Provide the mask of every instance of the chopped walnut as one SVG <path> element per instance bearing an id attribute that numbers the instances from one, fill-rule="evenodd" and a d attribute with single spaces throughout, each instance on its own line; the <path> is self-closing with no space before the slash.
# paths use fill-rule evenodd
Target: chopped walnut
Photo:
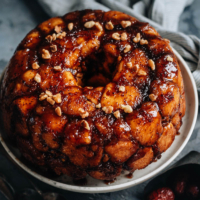
<path id="1" fill-rule="evenodd" d="M 50 59 L 51 57 L 51 56 L 48 50 L 42 49 L 42 58 L 45 59 Z"/>
<path id="2" fill-rule="evenodd" d="M 59 107 L 58 106 L 55 110 L 56 114 L 59 116 L 63 115 L 62 114 L 61 108 Z"/>
<path id="3" fill-rule="evenodd" d="M 58 94 L 54 95 L 53 96 L 53 100 L 57 103 L 61 103 L 62 102 L 61 95 L 59 92 Z"/>
<path id="4" fill-rule="evenodd" d="M 109 107 L 103 107 L 102 110 L 107 114 L 108 114 L 112 113 L 113 109 L 113 107 L 111 106 L 107 106 Z"/>
<path id="5" fill-rule="evenodd" d="M 101 103 L 100 103 L 96 105 L 96 108 L 101 108 Z"/>
<path id="6" fill-rule="evenodd" d="M 82 116 L 80 117 L 85 118 L 89 116 L 89 114 L 90 113 L 86 112 L 80 115 Z"/>
<path id="7" fill-rule="evenodd" d="M 57 46 L 56 45 L 52 45 L 50 46 L 51 52 L 56 52 L 57 50 Z"/>
<path id="8" fill-rule="evenodd" d="M 148 62 L 149 65 L 152 70 L 155 70 L 155 64 L 153 60 L 151 58 Z"/>
<path id="9" fill-rule="evenodd" d="M 115 27 L 114 26 L 111 21 L 110 21 L 106 23 L 105 27 L 107 30 L 111 30 Z"/>
<path id="10" fill-rule="evenodd" d="M 92 28 L 95 24 L 95 22 L 93 21 L 89 21 L 85 23 L 84 26 L 84 27 L 88 28 Z"/>
<path id="11" fill-rule="evenodd" d="M 35 61 L 32 65 L 32 69 L 38 69 L 40 67 Z"/>
<path id="12" fill-rule="evenodd" d="M 156 101 L 157 97 L 156 95 L 152 94 L 150 94 L 149 97 L 151 100 L 152 101 Z"/>
<path id="13" fill-rule="evenodd" d="M 55 103 L 55 101 L 51 98 L 53 97 L 47 97 L 47 102 L 48 102 L 52 105 L 56 104 Z"/>
<path id="14" fill-rule="evenodd" d="M 54 38 L 50 35 L 49 35 L 44 38 L 48 41 L 47 42 L 51 43 L 53 39 Z"/>
<path id="15" fill-rule="evenodd" d="M 45 93 L 50 97 L 54 96 L 53 95 L 52 92 L 51 92 L 48 90 L 46 90 Z"/>
<path id="16" fill-rule="evenodd" d="M 85 88 L 89 89 L 93 89 L 93 87 L 86 86 L 88 87 Z"/>
<path id="17" fill-rule="evenodd" d="M 57 37 L 57 36 L 54 32 L 52 35 L 52 40 L 55 41 Z"/>
<path id="18" fill-rule="evenodd" d="M 131 49 L 131 45 L 126 45 L 125 50 L 124 48 L 124 53 L 126 53 L 130 51 Z"/>
<path id="19" fill-rule="evenodd" d="M 86 112 L 85 111 L 83 108 L 79 108 L 78 111 L 80 111 L 82 113 Z"/>
<path id="20" fill-rule="evenodd" d="M 131 113 L 133 110 L 131 106 L 129 105 L 121 105 L 121 107 L 124 111 L 126 113 Z"/>
<path id="21" fill-rule="evenodd" d="M 125 90 L 125 86 L 120 86 L 119 89 L 119 91 L 124 92 Z"/>
<path id="22" fill-rule="evenodd" d="M 131 21 L 121 21 L 121 24 L 123 28 L 125 28 L 129 26 L 131 26 Z"/>
<path id="23" fill-rule="evenodd" d="M 167 56 L 167 61 L 169 61 L 173 62 L 173 58 L 171 56 Z"/>
<path id="24" fill-rule="evenodd" d="M 140 40 L 140 33 L 137 33 L 135 39 L 134 37 L 133 42 L 138 43 Z"/>
<path id="25" fill-rule="evenodd" d="M 61 31 L 61 26 L 57 26 L 57 24 L 54 29 L 56 33 L 60 33 Z"/>
<path id="26" fill-rule="evenodd" d="M 61 71 L 62 70 L 60 66 L 54 66 L 54 70 L 57 71 Z"/>
<path id="27" fill-rule="evenodd" d="M 123 56 L 118 56 L 118 61 L 121 61 L 122 57 Z"/>
<path id="28" fill-rule="evenodd" d="M 73 23 L 69 23 L 68 26 L 69 31 L 71 31 L 73 28 Z"/>
<path id="29" fill-rule="evenodd" d="M 140 42 L 141 45 L 148 44 L 148 41 L 143 39 L 141 39 Z"/>
<path id="30" fill-rule="evenodd" d="M 139 64 L 136 64 L 135 67 L 135 71 L 137 72 L 139 68 Z"/>
<path id="31" fill-rule="evenodd" d="M 119 119 L 120 117 L 120 112 L 118 111 L 116 111 L 113 113 L 116 118 Z"/>
<path id="32" fill-rule="evenodd" d="M 145 71 L 141 69 L 138 71 L 138 75 L 140 76 L 144 76 L 147 75 L 146 71 Z"/>
<path id="33" fill-rule="evenodd" d="M 88 130 L 90 130 L 90 128 L 88 122 L 86 120 L 82 120 L 81 123 L 84 128 Z"/>
<path id="34" fill-rule="evenodd" d="M 65 37 L 66 36 L 66 32 L 62 32 L 62 36 Z"/>
<path id="35" fill-rule="evenodd" d="M 39 100 L 41 101 L 45 100 L 48 96 L 47 94 L 43 93 L 42 92 L 39 96 Z"/>
<path id="36" fill-rule="evenodd" d="M 112 36 L 112 38 L 116 40 L 120 40 L 120 34 L 118 33 L 113 33 Z"/>
<path id="37" fill-rule="evenodd" d="M 41 76 L 37 73 L 34 78 L 34 80 L 38 83 L 42 82 L 41 81 Z"/>
<path id="38" fill-rule="evenodd" d="M 99 31 L 103 31 L 103 27 L 102 26 L 99 22 L 96 22 L 95 25 L 98 29 Z"/>
<path id="39" fill-rule="evenodd" d="M 82 108 L 77 109 L 80 111 L 80 116 L 83 118 L 85 118 L 89 116 L 89 113 Z"/>
<path id="40" fill-rule="evenodd" d="M 61 32 L 63 33 L 58 33 L 57 36 L 57 38 L 62 39 L 64 39 L 62 38 L 66 36 L 66 32 Z"/>
<path id="41" fill-rule="evenodd" d="M 126 41 L 127 39 L 127 33 L 122 33 L 121 35 L 121 39 L 122 41 Z"/>
<path id="42" fill-rule="evenodd" d="M 128 62 L 127 65 L 127 67 L 131 68 L 132 66 L 132 62 Z"/>

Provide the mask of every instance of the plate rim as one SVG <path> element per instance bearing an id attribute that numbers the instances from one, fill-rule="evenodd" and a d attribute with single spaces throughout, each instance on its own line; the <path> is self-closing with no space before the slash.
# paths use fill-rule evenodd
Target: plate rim
<path id="1" fill-rule="evenodd" d="M 0 131 L 0 141 L 5 150 L 15 163 L 24 170 L 31 175 L 36 178 L 45 183 L 58 188 L 61 189 L 75 192 L 84 193 L 101 193 L 112 192 L 122 190 L 130 187 L 135 186 L 151 178 L 156 175 L 168 166 L 180 153 L 186 145 L 190 138 L 194 129 L 195 124 L 197 119 L 198 111 L 198 96 L 196 84 L 193 77 L 191 72 L 188 66 L 184 60 L 178 52 L 173 48 L 172 49 L 177 58 L 182 64 L 190 77 L 194 92 L 194 98 L 195 108 L 194 115 L 194 119 L 190 128 L 189 132 L 186 137 L 182 144 L 172 157 L 170 158 L 164 163 L 156 169 L 150 173 L 146 175 L 135 180 L 130 181 L 125 183 L 122 183 L 118 185 L 110 185 L 108 188 L 107 186 L 103 187 L 91 186 L 92 187 L 82 186 L 77 186 L 59 182 L 48 178 L 35 172 L 29 168 L 23 163 L 12 153 L 4 140 L 2 136 L 2 133 Z"/>

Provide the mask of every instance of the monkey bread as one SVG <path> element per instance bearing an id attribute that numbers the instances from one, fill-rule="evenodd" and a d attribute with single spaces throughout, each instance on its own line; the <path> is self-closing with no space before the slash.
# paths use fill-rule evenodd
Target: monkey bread
<path id="1" fill-rule="evenodd" d="M 52 18 L 40 24 L 27 35 L 18 46 L 5 71 L 1 85 L 1 108 L 5 131 L 16 144 L 22 155 L 33 164 L 43 169 L 54 172 L 59 175 L 66 174 L 76 179 L 84 178 L 87 174 L 97 179 L 104 180 L 112 180 L 121 174 L 124 169 L 132 172 L 144 168 L 157 158 L 171 146 L 182 123 L 182 118 L 185 113 L 185 97 L 183 80 L 179 65 L 170 45 L 170 41 L 161 37 L 158 32 L 147 23 L 140 22 L 133 17 L 118 11 L 83 10 L 69 13 L 61 17 Z"/>

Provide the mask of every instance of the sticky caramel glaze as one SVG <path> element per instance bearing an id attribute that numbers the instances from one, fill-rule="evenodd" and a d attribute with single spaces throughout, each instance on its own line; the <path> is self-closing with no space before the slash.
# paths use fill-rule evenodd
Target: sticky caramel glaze
<path id="1" fill-rule="evenodd" d="M 125 169 L 131 171 L 144 168 L 154 160 L 171 145 L 181 125 L 185 110 L 185 101 L 183 81 L 178 63 L 167 40 L 163 39 L 149 24 L 140 22 L 133 17 L 117 11 L 104 12 L 99 10 L 85 10 L 69 13 L 62 17 L 52 18 L 40 24 L 26 36 L 19 45 L 6 70 L 1 85 L 1 107 L 5 130 L 10 137 L 15 140 L 23 156 L 35 165 L 47 170 L 53 170 L 57 175 L 66 174 L 76 179 L 82 179 L 88 174 L 95 178 L 103 180 L 113 180 Z"/>

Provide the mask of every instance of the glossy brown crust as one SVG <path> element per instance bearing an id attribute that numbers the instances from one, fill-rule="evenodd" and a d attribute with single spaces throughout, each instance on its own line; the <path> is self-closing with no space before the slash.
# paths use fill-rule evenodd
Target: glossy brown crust
<path id="1" fill-rule="evenodd" d="M 69 13 L 62 17 L 51 18 L 38 26 L 27 35 L 19 45 L 6 70 L 1 85 L 1 107 L 6 133 L 16 141 L 23 156 L 36 165 L 46 169 L 51 169 L 59 175 L 66 174 L 75 178 L 83 178 L 88 174 L 95 178 L 103 180 L 111 180 L 120 174 L 124 168 L 132 171 L 146 167 L 160 153 L 165 151 L 172 143 L 177 132 L 180 128 L 185 111 L 185 102 L 184 87 L 181 72 L 177 61 L 167 40 L 163 39 L 148 23 L 143 23 L 128 15 L 117 11 L 104 12 L 99 10 L 85 10 Z"/>

